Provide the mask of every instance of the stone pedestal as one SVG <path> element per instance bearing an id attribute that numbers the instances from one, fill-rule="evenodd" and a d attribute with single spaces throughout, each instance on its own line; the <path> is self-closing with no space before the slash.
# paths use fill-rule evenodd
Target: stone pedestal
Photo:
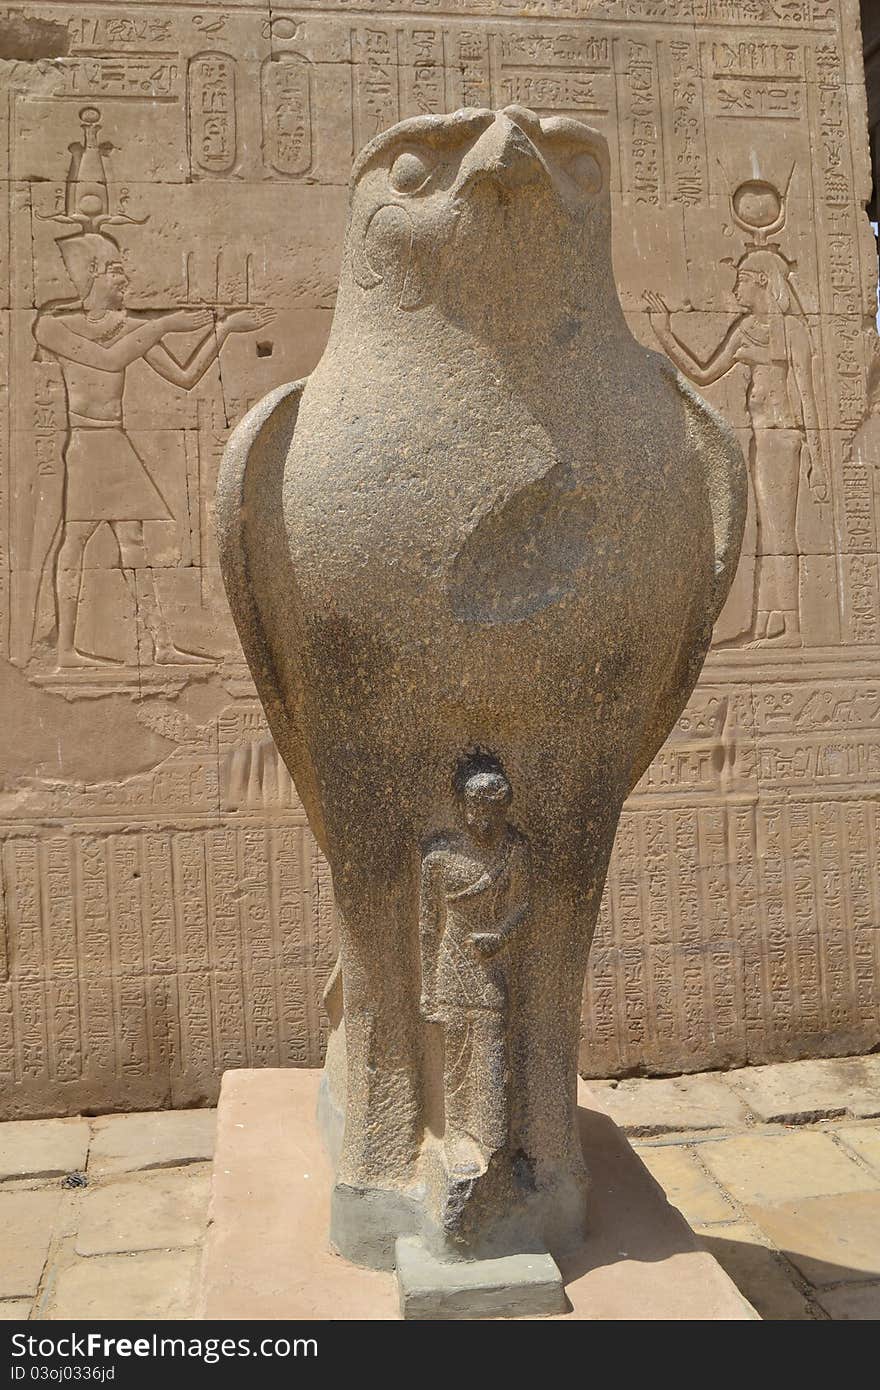
<path id="1" fill-rule="evenodd" d="M 318 1135 L 315 1117 L 320 1072 L 309 1070 L 242 1070 L 223 1075 L 209 1225 L 199 1311 L 207 1319 L 250 1320 L 261 1319 L 392 1320 L 401 1317 L 396 1276 L 357 1267 L 330 1252 L 327 1241 L 332 1173 Z M 560 1263 L 570 1310 L 555 1317 L 591 1320 L 750 1320 L 758 1317 L 711 1255 L 699 1249 L 695 1237 L 616 1127 L 586 1089 L 581 1088 L 579 1117 L 582 1139 L 589 1156 L 592 1190 L 588 1238 L 578 1255 Z"/>

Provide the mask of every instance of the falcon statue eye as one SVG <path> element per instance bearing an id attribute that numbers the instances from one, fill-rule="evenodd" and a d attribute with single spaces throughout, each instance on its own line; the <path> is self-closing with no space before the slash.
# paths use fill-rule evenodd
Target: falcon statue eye
<path id="1" fill-rule="evenodd" d="M 403 193 L 416 192 L 427 180 L 433 169 L 433 164 L 423 155 L 411 150 L 407 150 L 398 155 L 391 168 L 389 177 L 391 185 L 396 191 Z"/>
<path id="2" fill-rule="evenodd" d="M 597 193 L 602 187 L 602 173 L 599 163 L 593 155 L 586 151 L 581 151 L 573 156 L 566 164 L 566 170 L 583 191 L 592 194 Z"/>

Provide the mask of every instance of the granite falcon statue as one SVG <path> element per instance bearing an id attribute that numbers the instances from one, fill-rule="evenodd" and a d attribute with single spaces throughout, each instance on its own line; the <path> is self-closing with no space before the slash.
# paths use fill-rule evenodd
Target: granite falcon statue
<path id="1" fill-rule="evenodd" d="M 666 361 L 631 337 L 611 272 L 610 157 L 603 137 L 580 123 L 513 107 L 408 119 L 374 139 L 356 159 L 338 304 L 328 347 L 309 380 L 277 389 L 243 418 L 226 448 L 216 500 L 222 564 L 233 615 L 273 733 L 332 869 L 339 919 L 344 1028 L 332 1039 L 325 1080 L 324 1118 L 344 1109 L 330 1238 L 357 1262 L 392 1267 L 396 1236 L 411 1234 L 454 1256 L 562 1246 L 582 1238 L 587 1178 L 576 1126 L 576 1066 L 579 1014 L 587 958 L 621 805 L 671 730 L 695 683 L 738 559 L 746 502 L 745 463 L 730 431 Z"/>

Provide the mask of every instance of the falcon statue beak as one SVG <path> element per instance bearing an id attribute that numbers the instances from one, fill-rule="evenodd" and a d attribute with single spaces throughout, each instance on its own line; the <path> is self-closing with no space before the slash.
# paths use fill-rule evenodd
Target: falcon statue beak
<path id="1" fill-rule="evenodd" d="M 494 121 L 479 138 L 462 161 L 454 192 L 457 196 L 465 194 L 476 185 L 489 180 L 508 190 L 524 188 L 547 177 L 546 165 L 522 124 L 503 111 L 497 114 Z M 512 113 L 519 114 L 519 108 L 507 108 Z M 523 118 L 532 114 L 523 112 Z"/>

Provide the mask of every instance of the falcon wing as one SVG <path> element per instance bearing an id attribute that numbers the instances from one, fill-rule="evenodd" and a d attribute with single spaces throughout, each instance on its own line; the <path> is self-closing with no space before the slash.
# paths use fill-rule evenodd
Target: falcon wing
<path id="1" fill-rule="evenodd" d="M 219 472 L 215 508 L 220 566 L 234 622 L 275 743 L 295 782 L 320 844 L 324 838 L 317 782 L 302 729 L 301 698 L 295 660 L 294 623 L 298 587 L 289 556 L 283 518 L 283 480 L 286 459 L 294 433 L 305 380 L 278 387 L 251 409 L 237 425 L 226 444 Z"/>
<path id="2" fill-rule="evenodd" d="M 693 609 L 692 620 L 685 624 L 681 650 L 670 679 L 659 696 L 631 773 L 630 788 L 636 785 L 668 736 L 692 693 L 712 639 L 712 629 L 728 595 L 739 560 L 746 517 L 748 493 L 746 463 L 733 431 L 723 418 L 702 399 L 682 376 L 670 366 L 670 371 L 684 403 L 686 434 L 685 443 L 700 459 L 709 497 L 714 533 L 714 575 L 708 608 Z M 700 592 L 697 596 L 700 605 L 704 603 L 704 595 Z"/>

